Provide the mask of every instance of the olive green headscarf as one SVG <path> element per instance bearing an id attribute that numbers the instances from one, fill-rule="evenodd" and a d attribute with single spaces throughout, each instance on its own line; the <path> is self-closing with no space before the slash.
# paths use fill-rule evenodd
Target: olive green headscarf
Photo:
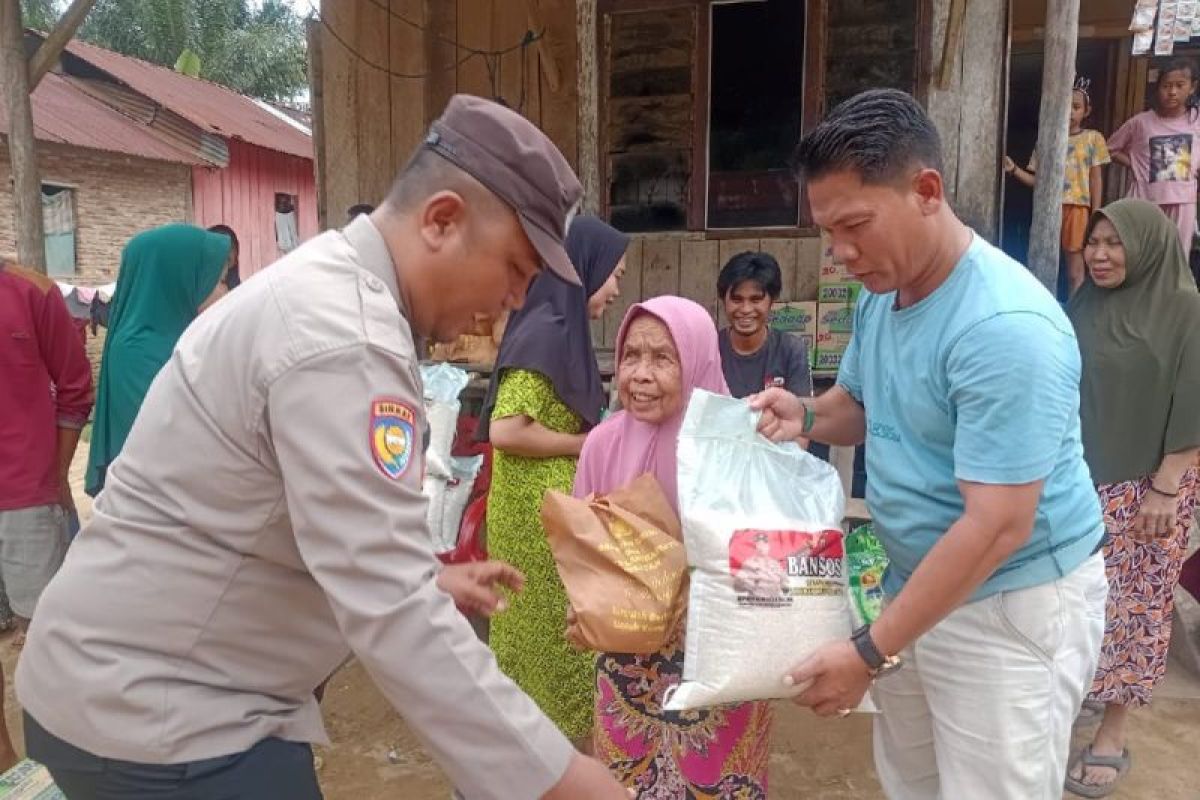
<path id="1" fill-rule="evenodd" d="M 1081 420 L 1086 459 L 1096 483 L 1105 484 L 1153 475 L 1164 455 L 1200 446 L 1200 297 L 1175 225 L 1156 205 L 1142 200 L 1124 199 L 1111 204 L 1092 215 L 1088 236 L 1101 217 L 1107 218 L 1117 231 L 1125 252 L 1126 280 L 1115 289 L 1099 288 L 1088 276 L 1068 307 L 1068 314 L 1076 329 L 1082 355 Z"/>
<path id="2" fill-rule="evenodd" d="M 123 252 L 104 345 L 84 491 L 95 497 L 103 486 L 107 469 L 121 450 L 152 381 L 169 358 L 180 336 L 219 282 L 232 242 L 224 234 L 210 233 L 191 225 L 173 224 L 142 232 L 129 241 Z"/>

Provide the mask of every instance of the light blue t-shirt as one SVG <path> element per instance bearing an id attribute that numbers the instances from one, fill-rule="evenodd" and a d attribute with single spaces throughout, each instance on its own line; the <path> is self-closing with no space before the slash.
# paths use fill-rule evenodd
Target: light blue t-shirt
<path id="1" fill-rule="evenodd" d="M 898 593 L 925 555 L 965 511 L 957 480 L 989 484 L 1021 484 L 1045 479 L 1031 538 L 977 590 L 972 599 L 1049 582 L 1071 572 L 1099 547 L 1104 531 L 1099 501 L 1083 457 L 1079 413 L 1081 359 L 1072 326 L 1051 294 L 1021 265 L 977 235 L 947 280 L 934 292 L 913 306 L 897 310 L 895 293 L 877 295 L 863 291 L 855 309 L 853 337 L 842 362 L 837 382 L 865 407 L 867 435 L 867 501 L 877 532 L 892 562 L 884 584 L 889 597 Z"/>

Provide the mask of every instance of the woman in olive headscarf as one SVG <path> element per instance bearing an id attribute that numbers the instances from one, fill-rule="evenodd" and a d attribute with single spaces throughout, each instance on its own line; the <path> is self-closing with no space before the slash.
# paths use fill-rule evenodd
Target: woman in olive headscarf
<path id="1" fill-rule="evenodd" d="M 226 286 L 220 282 L 231 253 L 231 239 L 223 234 L 208 232 L 190 225 L 172 224 L 142 232 L 129 241 L 123 252 L 104 345 L 85 485 L 86 492 L 95 497 L 103 487 L 107 470 L 121 450 L 152 380 L 169 358 L 178 339 L 199 312 L 223 295 Z"/>
<path id="2" fill-rule="evenodd" d="M 1107 796 L 1131 765 L 1125 732 L 1129 709 L 1146 705 L 1164 672 L 1171 632 L 1174 587 L 1179 577 L 1196 506 L 1197 460 L 1200 445 L 1200 298 L 1174 223 L 1150 202 L 1126 199 L 1113 203 L 1092 216 L 1084 249 L 1087 276 L 1068 308 L 1083 356 L 1081 415 L 1085 455 L 1098 489 L 1109 537 L 1104 549 L 1110 588 L 1101 658 L 1088 703 L 1104 705 L 1103 723 L 1068 772 L 1067 789 L 1086 798 Z"/>

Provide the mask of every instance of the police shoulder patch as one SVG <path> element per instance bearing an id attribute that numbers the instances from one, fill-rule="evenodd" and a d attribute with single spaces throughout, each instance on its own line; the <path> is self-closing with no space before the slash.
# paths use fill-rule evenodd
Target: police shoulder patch
<path id="1" fill-rule="evenodd" d="M 369 431 L 371 452 L 376 465 L 385 476 L 396 481 L 405 474 L 412 459 L 416 416 L 412 406 L 397 398 L 379 397 L 371 400 Z"/>

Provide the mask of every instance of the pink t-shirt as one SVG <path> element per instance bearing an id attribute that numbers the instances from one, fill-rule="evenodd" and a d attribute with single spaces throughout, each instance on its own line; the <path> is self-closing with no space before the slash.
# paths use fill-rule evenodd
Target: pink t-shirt
<path id="1" fill-rule="evenodd" d="M 1162 205 L 1197 203 L 1197 173 L 1200 168 L 1200 115 L 1190 111 L 1177 118 L 1165 118 L 1150 110 L 1132 117 L 1108 140 L 1108 147 L 1111 153 L 1123 153 L 1130 158 L 1135 180 L 1128 196 L 1147 200 Z"/>

